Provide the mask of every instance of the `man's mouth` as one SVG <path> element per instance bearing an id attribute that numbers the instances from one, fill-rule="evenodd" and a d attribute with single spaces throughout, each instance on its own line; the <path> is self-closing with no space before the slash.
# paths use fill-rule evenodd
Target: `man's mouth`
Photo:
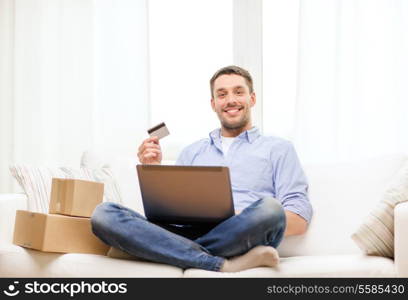
<path id="1" fill-rule="evenodd" d="M 244 108 L 241 106 L 239 107 L 229 107 L 223 110 L 223 112 L 230 116 L 235 116 L 239 114 L 239 112 Z"/>

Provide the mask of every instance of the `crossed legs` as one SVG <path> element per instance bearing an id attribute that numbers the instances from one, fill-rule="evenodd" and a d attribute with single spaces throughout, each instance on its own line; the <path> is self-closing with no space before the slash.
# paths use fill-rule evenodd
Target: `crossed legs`
<path id="1" fill-rule="evenodd" d="M 205 230 L 200 228 L 202 235 L 196 238 L 191 235 L 194 227 L 179 227 L 175 230 L 154 224 L 138 213 L 119 204 L 107 202 L 100 204 L 95 210 L 91 219 L 93 233 L 104 242 L 129 254 L 147 260 L 174 265 L 184 269 L 189 268 L 198 268 L 215 271 L 224 271 L 231 272 L 259 266 L 275 266 L 278 262 L 278 254 L 275 249 L 282 240 L 286 225 L 286 219 L 281 203 L 272 197 L 266 197 L 255 202 L 246 208 L 238 215 L 232 217 L 212 228 Z"/>

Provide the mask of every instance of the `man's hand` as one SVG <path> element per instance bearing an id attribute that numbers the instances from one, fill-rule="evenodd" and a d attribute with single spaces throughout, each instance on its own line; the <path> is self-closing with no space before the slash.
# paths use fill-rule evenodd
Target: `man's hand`
<path id="1" fill-rule="evenodd" d="M 143 141 L 143 142 L 138 149 L 138 156 L 140 163 L 145 164 L 161 164 L 162 158 L 162 154 L 160 146 L 158 137 L 154 136 Z"/>

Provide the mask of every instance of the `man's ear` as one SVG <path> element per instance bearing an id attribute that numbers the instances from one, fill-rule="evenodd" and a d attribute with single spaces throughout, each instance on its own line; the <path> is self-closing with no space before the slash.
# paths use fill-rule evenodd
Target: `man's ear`
<path id="1" fill-rule="evenodd" d="M 256 103 L 256 96 L 255 92 L 252 92 L 250 96 L 250 107 L 253 107 Z"/>
<path id="2" fill-rule="evenodd" d="M 213 111 L 215 112 L 216 111 L 215 108 L 215 102 L 214 98 L 211 98 L 211 106 Z"/>

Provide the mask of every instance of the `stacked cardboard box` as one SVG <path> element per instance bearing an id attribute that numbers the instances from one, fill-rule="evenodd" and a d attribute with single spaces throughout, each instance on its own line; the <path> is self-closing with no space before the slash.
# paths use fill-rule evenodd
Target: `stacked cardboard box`
<path id="1" fill-rule="evenodd" d="M 102 202 L 104 185 L 100 183 L 82 180 L 72 179 L 63 179 L 53 178 L 52 183 L 51 196 L 49 210 L 49 214 L 17 210 L 16 215 L 14 234 L 14 244 L 29 248 L 47 252 L 76 253 L 81 253 L 106 254 L 110 247 L 101 241 L 92 233 L 90 218 L 95 207 Z"/>

